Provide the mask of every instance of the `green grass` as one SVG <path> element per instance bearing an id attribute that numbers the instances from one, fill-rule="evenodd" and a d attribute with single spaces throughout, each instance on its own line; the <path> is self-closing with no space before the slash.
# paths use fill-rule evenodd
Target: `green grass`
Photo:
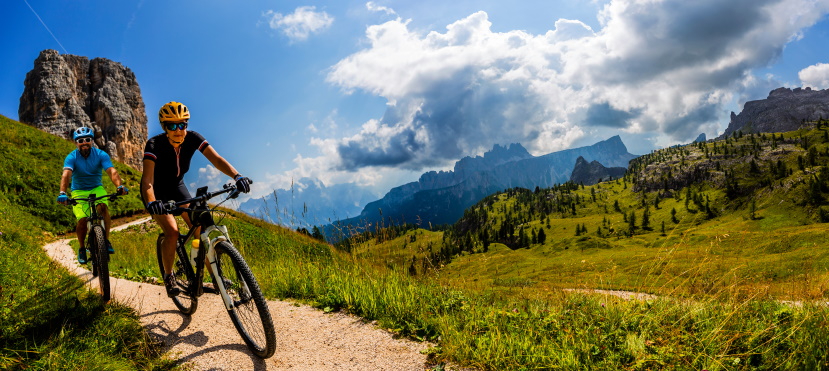
<path id="1" fill-rule="evenodd" d="M 303 235 L 232 212 L 226 212 L 225 221 L 235 242 L 249 262 L 268 297 L 298 299 L 326 311 L 340 310 L 358 315 L 405 336 L 435 341 L 439 345 L 431 351 L 435 363 L 449 360 L 483 369 L 706 369 L 826 369 L 829 359 L 823 351 L 829 344 L 826 322 L 829 312 L 825 306 L 808 304 L 798 307 L 746 293 L 735 295 L 734 286 L 717 286 L 691 300 L 673 297 L 644 301 L 628 301 L 609 296 L 567 292 L 527 277 L 498 278 L 489 289 L 454 282 L 454 261 L 437 274 L 412 277 L 403 269 L 390 269 L 382 258 L 376 265 L 369 260 L 340 252 Z M 157 230 L 150 226 L 147 233 L 140 227 L 133 227 L 119 236 L 119 254 L 133 265 L 120 267 L 121 271 L 156 270 L 154 252 L 146 245 L 154 240 Z M 491 264 L 481 265 L 477 269 L 499 269 L 517 262 L 501 265 L 494 262 L 497 256 L 532 251 L 526 249 L 513 251 L 500 244 L 485 254 L 474 254 L 463 257 L 488 256 Z M 425 242 L 435 237 L 432 232 L 408 232 L 409 249 L 413 233 Z"/>
<path id="2" fill-rule="evenodd" d="M 632 193 L 633 182 L 609 182 L 596 187 L 597 201 L 580 201 L 575 215 L 553 212 L 549 229 L 535 207 L 511 194 L 493 197 L 492 228 L 501 227 L 507 210 L 529 228 L 545 228 L 547 242 L 515 250 L 495 242 L 484 253 L 479 243 L 447 260 L 432 260 L 450 240 L 444 232 L 416 230 L 395 238 L 365 239 L 348 253 L 286 229 L 229 211 L 224 218 L 234 242 L 250 264 L 268 298 L 294 298 L 327 311 L 345 310 L 406 336 L 438 343 L 430 352 L 435 362 L 451 361 L 484 369 L 639 369 L 829 369 L 827 307 L 806 302 L 799 306 L 782 303 L 776 298 L 821 299 L 825 270 L 822 224 L 814 224 L 815 211 L 785 197 L 792 192 L 803 193 L 798 182 L 768 190 L 758 208 L 759 219 L 750 219 L 745 204 L 724 198 L 724 192 L 713 184 L 694 187 L 709 197 L 721 213 L 713 219 L 704 218 L 697 205 L 686 211 L 683 196 L 663 198 L 660 209 L 652 208 L 651 231 L 640 230 L 628 237 L 622 214 L 611 209 L 616 200 L 624 212 L 642 214 L 640 192 Z M 0 236 L 3 240 L 0 279 L 2 347 L 0 367 L 46 369 L 57 367 L 98 369 L 167 368 L 171 363 L 159 357 L 128 309 L 115 305 L 103 306 L 63 269 L 52 263 L 40 250 L 42 231 L 66 231 L 67 225 L 23 208 L 25 192 L 4 179 L 10 199 L 0 198 Z M 154 247 L 158 229 L 151 224 L 112 234 L 117 251 L 111 266 L 117 276 L 150 281 L 158 275 Z M 567 288 L 627 288 L 661 294 L 658 299 L 626 301 L 612 296 L 563 291 Z M 55 215 L 69 211 L 50 206 L 55 193 L 45 189 L 43 207 L 52 207 Z M 41 180 L 44 186 L 55 184 L 58 175 L 52 174 Z M 574 191 L 584 199 L 592 197 L 590 187 Z M 585 225 L 589 233 L 575 236 L 576 226 Z M 658 229 L 663 220 L 670 226 L 663 237 Z M 676 208 L 678 223 L 672 223 L 669 211 Z M 116 333 L 116 343 L 106 342 Z"/>
<path id="3" fill-rule="evenodd" d="M 98 295 L 85 288 L 80 280 L 46 256 L 41 246 L 53 238 L 53 233 L 66 232 L 75 226 L 70 208 L 58 206 L 55 202 L 63 159 L 74 146 L 69 142 L 0 116 L 0 184 L 0 369 L 90 369 L 128 370 L 133 369 L 175 369 L 175 363 L 159 355 L 160 347 L 144 332 L 134 311 L 120 304 L 102 304 Z M 136 210 L 131 206 L 137 202 L 127 200 L 114 207 L 114 214 L 129 214 Z M 134 180 L 138 172 L 119 169 L 125 178 Z"/>

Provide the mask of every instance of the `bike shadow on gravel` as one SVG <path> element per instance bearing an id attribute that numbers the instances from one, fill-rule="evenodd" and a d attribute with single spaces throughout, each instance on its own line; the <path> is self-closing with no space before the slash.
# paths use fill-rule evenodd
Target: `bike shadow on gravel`
<path id="1" fill-rule="evenodd" d="M 227 344 L 219 345 L 203 349 L 183 357 L 177 361 L 181 363 L 194 360 L 199 357 L 213 352 L 224 351 L 237 351 L 246 355 L 251 358 L 251 366 L 244 366 L 237 363 L 233 365 L 239 369 L 251 369 L 257 371 L 263 371 L 268 369 L 264 360 L 252 354 L 246 345 L 242 343 L 239 344 Z"/>
<path id="2" fill-rule="evenodd" d="M 192 318 L 176 310 L 163 310 L 144 314 L 140 317 L 151 317 L 159 315 L 178 315 L 182 321 L 177 328 L 171 329 L 176 325 L 164 320 L 146 325 L 145 328 L 149 335 L 156 340 L 161 341 L 168 348 L 172 348 L 175 344 L 184 343 L 198 347 L 204 346 L 208 341 L 208 336 L 201 330 L 185 336 L 179 335 L 192 323 Z M 218 351 L 237 351 L 250 357 L 253 370 L 266 370 L 265 361 L 251 353 L 245 344 L 242 343 L 238 344 L 226 344 L 209 347 L 187 355 L 177 360 L 180 364 L 193 360 L 203 355 Z M 251 369 L 246 367 L 241 367 L 245 369 Z"/>
<path id="3" fill-rule="evenodd" d="M 192 321 L 192 318 L 183 314 L 176 310 L 164 310 L 144 314 L 140 317 L 153 317 L 159 315 L 169 316 L 177 314 L 181 318 L 181 322 L 175 329 L 176 324 L 163 320 L 145 325 L 146 330 L 150 336 L 171 348 L 174 344 L 184 343 L 196 346 L 203 346 L 207 343 L 208 338 L 203 331 L 198 331 L 185 336 L 181 336 L 181 332 L 187 328 Z"/>

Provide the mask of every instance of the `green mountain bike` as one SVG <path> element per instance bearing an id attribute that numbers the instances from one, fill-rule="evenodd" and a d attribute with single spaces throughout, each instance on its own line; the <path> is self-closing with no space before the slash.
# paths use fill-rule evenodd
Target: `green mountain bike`
<path id="1" fill-rule="evenodd" d="M 98 278 L 102 300 L 107 303 L 111 298 L 109 276 L 109 263 L 110 257 L 108 251 L 108 241 L 106 238 L 104 221 L 102 216 L 98 214 L 97 207 L 98 201 L 108 198 L 110 201 L 114 201 L 120 194 L 114 193 L 97 197 L 94 193 L 85 198 L 69 198 L 68 203 L 73 206 L 79 202 L 88 202 L 91 215 L 87 217 L 87 227 L 88 233 L 85 245 L 87 250 L 91 253 L 92 271 L 93 276 Z"/>
<path id="2" fill-rule="evenodd" d="M 239 195 L 235 185 L 225 185 L 223 191 L 207 192 L 208 187 L 199 188 L 194 198 L 178 202 L 170 201 L 165 204 L 165 209 L 174 214 L 185 212 L 190 213 L 190 219 L 193 224 L 186 236 L 179 233 L 173 270 L 177 286 L 182 292 L 172 299 L 177 308 L 184 314 L 191 315 L 197 310 L 199 297 L 203 295 L 205 289 L 203 285 L 205 263 L 205 256 L 210 264 L 209 272 L 214 286 L 214 292 L 220 295 L 233 323 L 246 344 L 254 354 L 262 358 L 268 358 L 274 354 L 276 346 L 276 338 L 274 326 L 267 303 L 255 278 L 244 258 L 234 246 L 224 225 L 217 225 L 212 214 L 218 205 L 212 208 L 208 206 L 207 200 L 225 193 L 231 193 L 223 202 Z M 162 242 L 165 237 L 162 232 L 157 239 L 157 257 L 162 278 L 165 273 L 162 258 Z M 192 254 L 188 258 L 187 243 L 194 235 L 199 226 L 202 233 L 198 236 L 200 248 L 193 248 Z M 181 208 L 184 204 L 196 205 L 186 208 Z"/>

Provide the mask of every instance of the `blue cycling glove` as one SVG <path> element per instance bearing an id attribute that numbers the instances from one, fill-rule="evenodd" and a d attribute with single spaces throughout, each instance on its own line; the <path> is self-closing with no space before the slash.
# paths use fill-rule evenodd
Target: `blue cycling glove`
<path id="1" fill-rule="evenodd" d="M 68 201 L 68 197 L 66 193 L 65 192 L 61 192 L 57 199 L 57 202 L 61 204 L 66 204 Z"/>
<path id="2" fill-rule="evenodd" d="M 124 195 L 129 193 L 129 191 L 127 187 L 123 185 L 117 187 L 116 192 L 117 195 Z"/>

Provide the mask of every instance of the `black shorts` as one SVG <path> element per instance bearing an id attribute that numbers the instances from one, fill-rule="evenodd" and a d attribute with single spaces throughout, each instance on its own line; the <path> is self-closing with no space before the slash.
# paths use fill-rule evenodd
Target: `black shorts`
<path id="1" fill-rule="evenodd" d="M 154 185 L 153 187 L 156 200 L 164 202 L 171 201 L 175 201 L 177 202 L 192 198 L 192 197 L 188 190 L 183 181 L 176 186 L 172 186 Z M 147 204 L 146 200 L 143 200 L 143 192 L 141 195 L 143 201 L 145 205 Z"/>

